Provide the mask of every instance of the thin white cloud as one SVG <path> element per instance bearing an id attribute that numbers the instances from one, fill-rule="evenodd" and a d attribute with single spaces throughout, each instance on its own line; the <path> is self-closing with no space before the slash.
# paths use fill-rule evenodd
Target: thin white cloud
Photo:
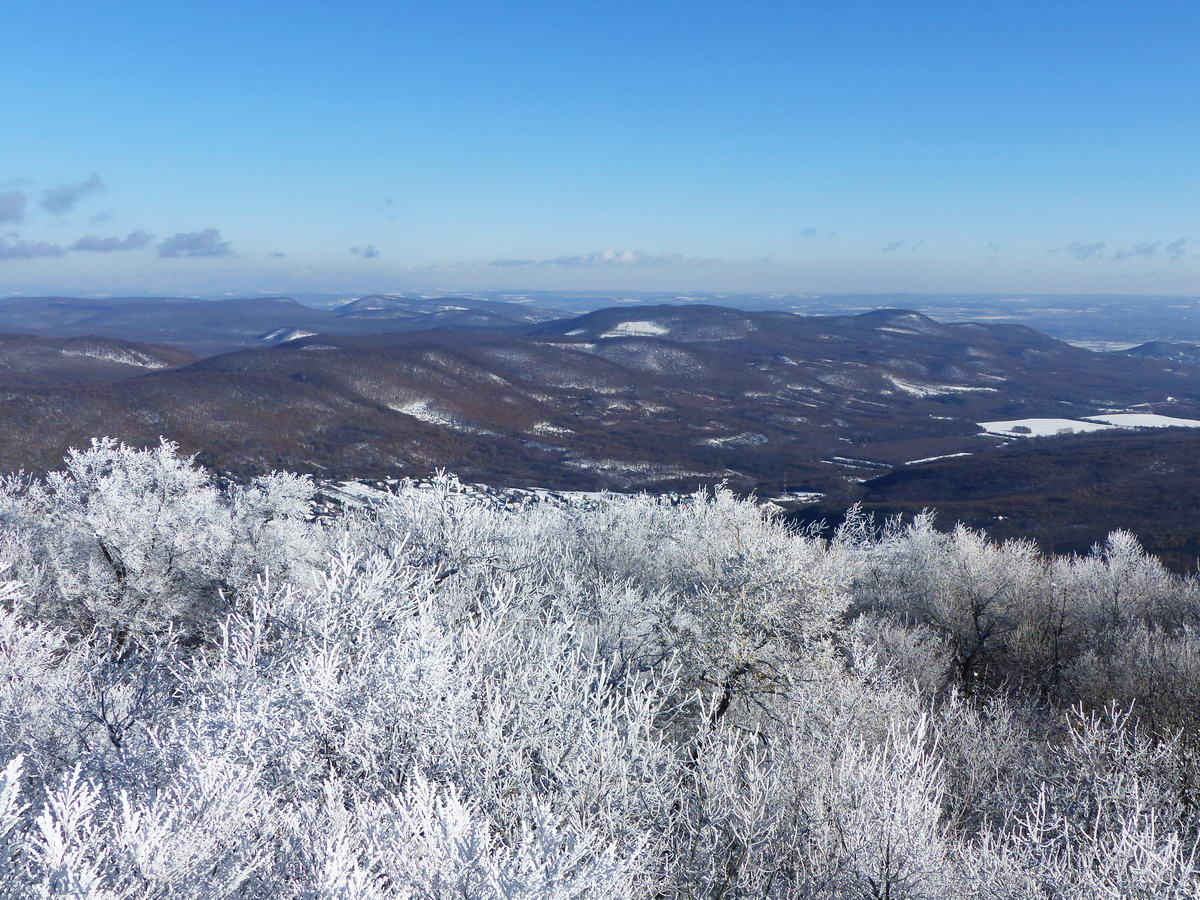
<path id="1" fill-rule="evenodd" d="M 686 257 L 680 253 L 657 254 L 647 254 L 639 250 L 628 250 L 620 251 L 608 250 L 587 254 L 562 256 L 542 261 L 541 265 L 571 268 L 604 267 L 628 267 L 688 266 L 695 267 L 711 264 L 714 260 L 698 257 Z"/>
<path id="2" fill-rule="evenodd" d="M 1075 259 L 1081 261 L 1097 258 L 1103 258 L 1104 252 L 1107 247 L 1106 242 L 1093 242 L 1089 243 L 1073 241 L 1062 250 L 1050 250 L 1051 253 L 1063 252 Z"/>
<path id="3" fill-rule="evenodd" d="M 880 249 L 880 253 L 890 253 L 902 250 L 907 250 L 912 253 L 916 252 L 926 244 L 926 240 L 923 239 L 914 241 L 906 239 L 893 240 Z"/>
<path id="4" fill-rule="evenodd" d="M 194 232 L 178 233 L 159 244 L 159 255 L 163 257 L 222 257 L 235 255 L 230 243 L 222 240 L 219 230 L 212 227 Z"/>
<path id="5" fill-rule="evenodd" d="M 62 256 L 65 251 L 60 245 L 47 242 L 34 242 L 22 240 L 16 234 L 11 233 L 0 236 L 0 260 L 24 260 L 45 257 L 55 257 Z"/>
<path id="6" fill-rule="evenodd" d="M 1140 243 L 1129 248 L 1122 248 L 1114 251 L 1112 255 L 1112 259 L 1118 261 L 1122 261 L 1139 258 L 1147 258 L 1154 257 L 1157 253 L 1161 243 L 1160 241 Z"/>
<path id="7" fill-rule="evenodd" d="M 125 238 L 111 237 L 102 237 L 89 235 L 79 238 L 71 248 L 75 251 L 106 252 L 115 252 L 139 249 L 146 246 L 153 240 L 153 236 L 143 231 L 139 230 L 129 233 Z"/>
<path id="8" fill-rule="evenodd" d="M 60 185 L 42 192 L 41 206 L 48 212 L 58 215 L 71 211 L 84 198 L 104 190 L 104 182 L 96 173 L 89 178 L 77 183 Z"/>

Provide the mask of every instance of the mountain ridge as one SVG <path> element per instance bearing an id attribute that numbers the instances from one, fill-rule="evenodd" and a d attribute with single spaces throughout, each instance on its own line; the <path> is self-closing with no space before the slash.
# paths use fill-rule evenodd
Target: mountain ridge
<path id="1" fill-rule="evenodd" d="M 854 316 L 810 316 L 693 305 L 603 309 L 580 316 L 487 329 L 448 328 L 357 334 L 282 332 L 246 347 L 121 379 L 44 387 L 10 384 L 0 399 L 0 414 L 28 427 L 0 436 L 0 467 L 33 469 L 56 462 L 70 442 L 103 432 L 142 445 L 167 434 L 217 467 L 244 472 L 280 467 L 347 476 L 419 474 L 445 466 L 476 482 L 584 489 L 687 489 L 725 479 L 742 490 L 777 491 L 783 485 L 820 491 L 913 460 L 988 449 L 1005 439 L 981 434 L 980 422 L 1042 416 L 1081 417 L 1132 408 L 1183 416 L 1200 414 L 1200 373 L 1151 360 L 1089 352 L 1015 325 L 941 323 L 910 310 L 880 310 Z M 36 421 L 60 423 L 52 434 L 30 435 Z"/>

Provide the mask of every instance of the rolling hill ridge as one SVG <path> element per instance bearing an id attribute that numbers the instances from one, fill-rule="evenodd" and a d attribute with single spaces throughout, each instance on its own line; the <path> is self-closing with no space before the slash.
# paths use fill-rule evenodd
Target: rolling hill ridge
<path id="1" fill-rule="evenodd" d="M 444 466 L 473 481 L 594 489 L 687 488 L 724 479 L 743 491 L 826 490 L 875 476 L 909 460 L 988 450 L 1006 439 L 982 434 L 978 422 L 1038 416 L 1081 417 L 1131 409 L 1181 416 L 1200 414 L 1200 370 L 1167 361 L 1085 351 L 1018 325 L 945 324 L 907 310 L 880 310 L 854 316 L 804 316 L 697 305 L 605 309 L 564 319 L 515 303 L 516 311 L 454 303 L 367 297 L 317 318 L 384 333 L 315 333 L 315 311 L 285 300 L 176 304 L 178 345 L 197 340 L 201 311 L 245 310 L 248 348 L 195 360 L 179 355 L 171 365 L 77 383 L 23 384 L 0 374 L 0 413 L 12 426 L 0 439 L 0 467 L 36 469 L 54 465 L 66 447 L 101 433 L 144 444 L 168 434 L 215 467 L 242 473 L 282 466 L 331 476 L 419 474 Z M 475 324 L 435 329 L 398 327 L 446 314 Z M 504 312 L 504 324 L 481 327 L 479 317 Z M 132 316 L 147 304 L 114 302 Z M 87 317 L 57 327 L 83 329 Z"/>

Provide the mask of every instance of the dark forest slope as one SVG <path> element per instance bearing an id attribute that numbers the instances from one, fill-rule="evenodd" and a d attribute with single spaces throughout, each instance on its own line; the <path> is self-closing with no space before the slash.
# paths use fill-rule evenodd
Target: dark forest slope
<path id="1" fill-rule="evenodd" d="M 1149 550 L 1180 570 L 1195 570 L 1200 557 L 1200 430 L 1182 429 L 1134 431 L 1025 440 L 992 452 L 901 467 L 859 485 L 849 486 L 795 515 L 795 521 L 838 520 L 847 503 L 858 501 L 877 516 L 910 515 L 935 508 L 941 528 L 960 522 L 985 530 L 996 538 L 1033 537 L 1043 549 L 1057 553 L 1084 552 L 1118 527 L 1135 532 Z"/>

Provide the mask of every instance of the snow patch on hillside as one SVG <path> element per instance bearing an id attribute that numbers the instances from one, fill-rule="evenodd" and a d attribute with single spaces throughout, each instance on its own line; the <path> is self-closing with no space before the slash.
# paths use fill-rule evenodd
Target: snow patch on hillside
<path id="1" fill-rule="evenodd" d="M 898 389 L 905 393 L 918 397 L 925 397 L 943 395 L 965 392 L 997 392 L 997 388 L 977 386 L 922 384 L 903 380 L 891 375 L 883 376 Z"/>
<path id="2" fill-rule="evenodd" d="M 904 465 L 912 465 L 940 460 L 949 458 L 953 458 L 974 455 L 970 452 L 961 452 L 942 455 L 907 461 Z"/>
<path id="3" fill-rule="evenodd" d="M 744 432 L 738 434 L 704 439 L 698 443 L 720 448 L 731 447 L 746 447 L 762 445 L 768 442 L 768 438 L 764 435 L 754 432 Z"/>
<path id="4" fill-rule="evenodd" d="M 264 334 L 260 339 L 267 342 L 286 342 L 299 339 L 305 337 L 314 336 L 316 332 L 297 329 L 280 328 Z"/>
<path id="5" fill-rule="evenodd" d="M 148 354 L 132 350 L 112 347 L 89 347 L 72 346 L 61 349 L 62 356 L 90 358 L 110 362 L 150 369 L 157 369 L 170 368 L 169 364 Z"/>
<path id="6" fill-rule="evenodd" d="M 777 495 L 766 498 L 760 498 L 756 501 L 762 506 L 779 511 L 787 511 L 797 506 L 810 505 L 818 502 L 826 495 L 822 492 L 808 491 L 786 491 Z"/>
<path id="7" fill-rule="evenodd" d="M 531 431 L 541 434 L 558 435 L 570 435 L 575 433 L 572 429 L 555 425 L 549 422 L 538 422 L 531 427 Z"/>
<path id="8" fill-rule="evenodd" d="M 830 464 L 853 468 L 866 469 L 888 469 L 891 467 L 885 463 L 869 459 L 839 456 L 833 456 L 828 459 L 822 461 Z"/>
<path id="9" fill-rule="evenodd" d="M 447 413 L 434 407 L 429 400 L 416 400 L 401 404 L 387 404 L 393 410 L 429 423 L 445 427 L 457 428 L 461 425 Z"/>
<path id="10" fill-rule="evenodd" d="M 653 337 L 668 334 L 670 329 L 658 322 L 646 320 L 621 322 L 611 330 L 600 335 L 601 338 L 637 337 Z"/>
<path id="11" fill-rule="evenodd" d="M 799 503 L 816 503 L 826 495 L 822 492 L 810 491 L 786 491 L 771 499 L 784 500 Z"/>

